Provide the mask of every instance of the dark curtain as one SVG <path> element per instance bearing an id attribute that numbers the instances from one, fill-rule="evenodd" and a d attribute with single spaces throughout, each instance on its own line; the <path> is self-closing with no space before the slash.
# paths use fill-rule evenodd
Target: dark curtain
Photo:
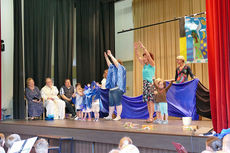
<path id="1" fill-rule="evenodd" d="M 63 84 L 65 79 L 68 78 L 72 81 L 72 77 L 73 57 L 73 38 L 74 34 L 73 29 L 73 14 L 74 4 L 73 0 L 56 0 L 56 9 L 54 25 L 55 28 L 54 35 L 54 77 L 55 84 L 59 89 Z"/>
<path id="2" fill-rule="evenodd" d="M 51 60 L 52 48 L 53 26 L 53 21 L 54 7 L 53 0 L 24 0 L 24 38 L 25 60 L 25 78 L 32 77 L 35 81 L 36 85 L 40 88 L 45 85 L 45 77 L 51 77 Z"/>
<path id="3" fill-rule="evenodd" d="M 15 0 L 13 1 L 14 3 L 14 61 L 13 87 L 13 115 L 14 119 L 24 119 L 25 117 L 25 109 L 24 92 L 23 73 L 23 56 L 22 37 L 22 11 L 21 0 Z"/>
<path id="4" fill-rule="evenodd" d="M 211 111 L 214 130 L 219 133 L 223 129 L 230 128 L 230 69 L 230 4 L 229 0 L 223 0 L 219 1 L 213 0 L 206 0 L 206 6 L 207 28 L 207 32 L 208 38 L 207 36 L 208 52 L 208 60 L 210 92 L 210 97 Z"/>
<path id="5" fill-rule="evenodd" d="M 77 72 L 77 81 L 83 84 L 89 83 L 94 80 L 99 82 L 102 78 L 103 70 L 107 69 L 106 63 L 104 59 L 104 53 L 107 49 L 111 50 L 114 55 L 115 51 L 115 45 L 114 12 L 114 3 L 105 3 L 98 0 L 76 0 L 76 46 Z"/>

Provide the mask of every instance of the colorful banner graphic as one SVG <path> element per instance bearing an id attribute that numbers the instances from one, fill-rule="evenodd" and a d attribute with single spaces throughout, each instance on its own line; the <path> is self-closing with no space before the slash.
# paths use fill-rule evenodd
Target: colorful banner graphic
<path id="1" fill-rule="evenodd" d="M 184 32 L 180 32 L 180 54 L 184 56 L 188 63 L 204 63 L 208 61 L 207 48 L 207 43 L 206 24 L 206 18 L 204 17 L 196 17 L 198 18 L 192 17 L 186 17 L 185 16 L 184 21 L 179 25 L 184 27 L 180 27 L 180 31 L 185 31 L 185 34 L 182 33 Z"/>

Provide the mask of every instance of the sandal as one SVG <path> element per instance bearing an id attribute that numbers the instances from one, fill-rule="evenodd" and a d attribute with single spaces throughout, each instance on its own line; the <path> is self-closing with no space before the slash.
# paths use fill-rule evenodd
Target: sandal
<path id="1" fill-rule="evenodd" d="M 152 123 L 154 121 L 152 120 L 154 119 L 150 118 L 145 121 L 148 123 Z"/>

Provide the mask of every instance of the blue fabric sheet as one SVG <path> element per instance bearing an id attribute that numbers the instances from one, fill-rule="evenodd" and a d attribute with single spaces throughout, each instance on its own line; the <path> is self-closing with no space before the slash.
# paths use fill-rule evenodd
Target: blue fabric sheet
<path id="1" fill-rule="evenodd" d="M 177 84 L 173 84 L 169 90 L 168 89 L 167 96 L 168 108 L 169 116 L 180 117 L 192 117 L 193 120 L 197 120 L 199 119 L 199 115 L 197 114 L 196 107 L 196 91 L 199 80 L 198 79 L 194 79 L 194 80 L 183 83 Z"/>
<path id="2" fill-rule="evenodd" d="M 192 117 L 194 121 L 199 119 L 199 117 L 196 111 L 196 93 L 197 85 L 199 81 L 198 79 L 194 79 L 194 80 L 179 84 L 173 84 L 172 86 L 167 93 L 168 109 L 169 114 L 170 116 L 181 117 Z M 147 103 L 144 103 L 142 99 L 142 95 L 137 97 L 130 97 L 123 95 L 122 100 L 123 110 L 121 116 L 122 118 L 133 119 L 144 119 L 148 118 L 148 116 Z M 108 89 L 105 90 L 101 89 L 101 99 L 103 107 L 103 111 L 104 113 L 108 113 L 109 104 Z"/>
<path id="3" fill-rule="evenodd" d="M 126 71 L 125 67 L 119 64 L 118 65 L 118 69 L 115 65 L 111 64 L 110 65 L 108 71 L 106 82 L 106 88 L 109 89 L 117 87 L 125 93 L 126 91 Z"/>

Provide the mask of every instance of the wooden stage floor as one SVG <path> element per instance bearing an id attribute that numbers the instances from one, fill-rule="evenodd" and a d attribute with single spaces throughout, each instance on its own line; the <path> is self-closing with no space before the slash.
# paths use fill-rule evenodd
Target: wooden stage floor
<path id="1" fill-rule="evenodd" d="M 73 136 L 75 141 L 79 141 L 93 143 L 99 143 L 103 148 L 102 144 L 107 145 L 108 149 L 106 151 L 113 149 L 108 147 L 108 145 L 114 146 L 118 143 L 120 138 L 124 136 L 128 136 L 132 138 L 134 142 L 134 144 L 141 148 L 140 150 L 147 149 L 153 149 L 149 152 L 167 152 L 175 152 L 175 150 L 171 143 L 173 141 L 178 142 L 184 145 L 189 152 L 198 152 L 202 151 L 205 147 L 205 143 L 206 137 L 198 135 L 201 133 L 206 132 L 212 128 L 212 121 L 193 121 L 192 125 L 198 125 L 198 132 L 188 131 L 184 131 L 183 128 L 182 120 L 169 120 L 168 125 L 150 124 L 145 122 L 145 120 L 127 119 L 123 119 L 120 121 L 107 121 L 102 118 L 99 122 L 89 121 L 60 120 L 50 121 L 38 120 L 32 121 L 22 120 L 18 120 L 0 121 L 0 132 L 7 133 L 16 133 L 30 137 L 28 136 L 45 135 L 43 134 L 66 136 Z M 134 128 L 128 128 L 123 125 L 127 122 L 131 122 L 138 125 Z M 153 130 L 147 130 L 141 129 L 142 125 L 153 125 Z M 99 152 L 100 148 L 94 148 L 93 151 L 95 152 Z M 76 143 L 76 149 L 79 149 L 79 147 Z M 83 151 L 86 152 L 92 152 L 90 151 Z"/>

